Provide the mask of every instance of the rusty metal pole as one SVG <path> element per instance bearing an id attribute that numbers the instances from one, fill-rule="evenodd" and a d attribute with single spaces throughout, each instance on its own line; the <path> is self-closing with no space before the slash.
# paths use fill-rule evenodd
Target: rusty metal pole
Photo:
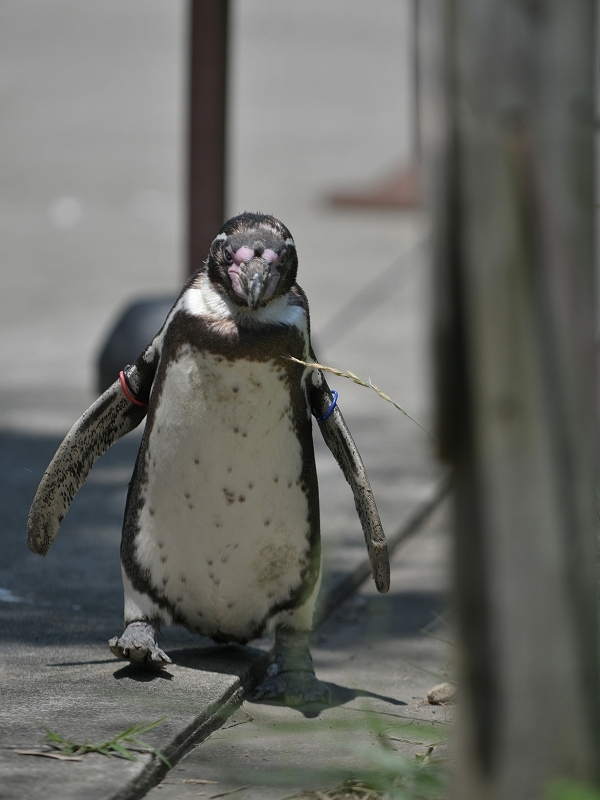
<path id="1" fill-rule="evenodd" d="M 190 57 L 188 143 L 188 204 L 187 227 L 187 272 L 192 274 L 206 257 L 209 246 L 225 218 L 225 206 L 227 75 L 228 0 L 190 0 Z"/>

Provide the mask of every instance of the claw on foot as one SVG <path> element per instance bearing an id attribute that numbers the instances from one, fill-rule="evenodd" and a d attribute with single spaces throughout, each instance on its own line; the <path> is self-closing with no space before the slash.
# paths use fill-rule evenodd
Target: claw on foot
<path id="1" fill-rule="evenodd" d="M 109 640 L 108 644 L 111 651 L 118 658 L 129 661 L 138 666 L 154 668 L 164 668 L 173 661 L 168 656 L 157 644 L 157 632 L 155 626 L 150 623 L 137 621 L 129 624 L 121 637 L 114 637 Z"/>

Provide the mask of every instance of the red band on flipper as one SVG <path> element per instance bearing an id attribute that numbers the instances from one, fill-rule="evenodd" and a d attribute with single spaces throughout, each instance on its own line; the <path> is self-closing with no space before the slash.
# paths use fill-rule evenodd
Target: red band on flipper
<path id="1" fill-rule="evenodd" d="M 138 406 L 142 407 L 146 407 L 148 404 L 140 401 L 135 398 L 131 393 L 127 383 L 124 371 L 120 371 L 119 375 L 119 379 L 124 393 L 126 398 L 132 403 Z"/>

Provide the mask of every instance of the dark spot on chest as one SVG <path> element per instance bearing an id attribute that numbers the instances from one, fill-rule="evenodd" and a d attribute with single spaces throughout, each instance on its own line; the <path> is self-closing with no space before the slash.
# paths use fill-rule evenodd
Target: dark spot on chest
<path id="1" fill-rule="evenodd" d="M 235 501 L 235 493 L 226 488 L 223 488 L 223 490 L 227 504 L 230 505 L 234 503 Z"/>

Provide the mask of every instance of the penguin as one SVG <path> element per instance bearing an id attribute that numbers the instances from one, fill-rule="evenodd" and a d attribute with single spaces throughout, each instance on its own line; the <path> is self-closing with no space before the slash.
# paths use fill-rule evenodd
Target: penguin
<path id="1" fill-rule="evenodd" d="M 323 436 L 352 489 L 379 592 L 389 590 L 389 563 L 386 541 L 365 468 L 338 405 L 321 371 L 293 360 L 316 361 L 311 345 L 308 299 L 296 281 L 298 262 L 295 243 L 288 228 L 271 215 L 245 212 L 225 222 L 212 243 L 205 263 L 188 279 L 159 332 L 133 364 L 125 366 L 118 378 L 90 407 L 67 434 L 41 480 L 28 517 L 28 543 L 31 551 L 45 556 L 74 497 L 96 460 L 118 439 L 147 419 L 127 496 L 121 547 L 125 631 L 108 642 L 113 655 L 141 666 L 165 668 L 172 660 L 158 645 L 159 626 L 176 624 L 220 642 L 244 642 L 275 633 L 274 660 L 254 694 L 255 699 L 279 699 L 291 705 L 331 701 L 329 688 L 316 678 L 308 643 L 321 577 L 319 498 L 310 417 L 315 416 Z"/>

